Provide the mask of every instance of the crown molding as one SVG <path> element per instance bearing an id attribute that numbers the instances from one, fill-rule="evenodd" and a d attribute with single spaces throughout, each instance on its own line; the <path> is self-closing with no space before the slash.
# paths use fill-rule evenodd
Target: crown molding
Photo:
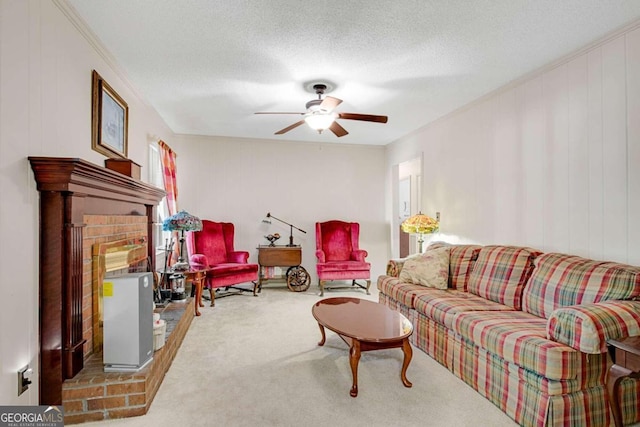
<path id="1" fill-rule="evenodd" d="M 493 90 L 442 116 L 420 127 L 401 137 L 386 144 L 388 146 L 409 139 L 434 126 L 454 116 L 470 109 L 492 98 L 515 88 L 573 60 L 578 57 L 586 54 L 593 50 L 601 47 L 607 43 L 632 31 L 640 28 L 640 19 L 639 19 L 609 32 L 603 36 L 588 44 L 521 76 L 516 78 Z"/>
<path id="2" fill-rule="evenodd" d="M 119 64 L 117 60 L 105 46 L 96 34 L 92 31 L 90 27 L 78 13 L 76 9 L 66 0 L 51 0 L 73 25 L 95 51 L 118 76 L 124 84 L 142 103 L 151 108 L 154 108 L 148 101 L 131 82 L 127 74 Z"/>

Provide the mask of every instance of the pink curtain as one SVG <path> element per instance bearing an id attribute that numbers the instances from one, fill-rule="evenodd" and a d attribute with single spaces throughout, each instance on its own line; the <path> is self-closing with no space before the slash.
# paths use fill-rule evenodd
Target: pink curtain
<path id="1" fill-rule="evenodd" d="M 176 160 L 177 154 L 163 141 L 159 139 L 158 144 L 160 151 L 160 157 L 162 168 L 164 187 L 166 194 L 166 202 L 169 215 L 171 216 L 177 213 L 177 197 L 178 195 L 176 174 L 177 170 L 176 165 Z M 176 244 L 172 253 L 165 255 L 169 257 L 168 265 L 174 264 L 179 256 L 179 244 Z M 178 242 L 179 235 L 175 231 L 173 234 L 174 239 Z"/>
<path id="2" fill-rule="evenodd" d="M 160 155 L 163 171 L 162 169 L 163 176 L 164 188 L 166 192 L 166 198 L 169 214 L 169 215 L 173 215 L 177 213 L 177 198 L 178 194 L 176 176 L 176 154 L 164 141 L 160 140 L 158 143 L 160 150 Z"/>

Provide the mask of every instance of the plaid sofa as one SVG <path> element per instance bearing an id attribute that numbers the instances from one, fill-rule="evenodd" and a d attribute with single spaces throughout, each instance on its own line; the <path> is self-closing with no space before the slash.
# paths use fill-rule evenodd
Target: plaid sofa
<path id="1" fill-rule="evenodd" d="M 640 335 L 640 268 L 611 262 L 602 262 L 559 253 L 542 253 L 531 248 L 510 246 L 451 245 L 436 241 L 426 251 L 449 245 L 448 289 L 442 290 L 404 282 L 399 279 L 405 260 L 389 260 L 386 275 L 379 276 L 377 284 L 380 302 L 405 315 L 414 324 L 413 345 L 421 349 L 492 402 L 519 424 L 525 426 L 607 426 L 613 424 L 606 389 L 607 370 L 611 364 L 606 340 Z M 624 424 L 640 421 L 640 382 L 626 379 L 620 389 Z"/>

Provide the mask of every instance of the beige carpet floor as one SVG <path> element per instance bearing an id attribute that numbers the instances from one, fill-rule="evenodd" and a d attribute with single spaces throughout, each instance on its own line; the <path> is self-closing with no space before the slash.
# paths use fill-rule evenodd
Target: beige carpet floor
<path id="1" fill-rule="evenodd" d="M 327 343 L 321 348 L 317 344 L 320 338 L 319 328 L 311 313 L 311 306 L 320 299 L 315 284 L 306 292 L 294 293 L 278 282 L 264 286 L 259 298 L 246 294 L 217 299 L 215 308 L 203 307 L 201 316 L 194 319 L 182 345 L 147 414 L 140 417 L 83 424 L 89 426 L 337 426 L 369 427 L 386 426 L 515 426 L 514 422 L 492 404 L 416 347 L 406 376 L 413 384 L 413 388 L 404 388 L 399 376 L 403 356 L 400 348 L 363 353 L 358 370 L 359 394 L 357 398 L 350 397 L 351 376 L 347 345 L 336 335 L 327 329 Z M 324 298 L 335 296 L 351 296 L 377 301 L 377 294 L 372 288 L 372 295 L 350 289 L 325 292 Z"/>

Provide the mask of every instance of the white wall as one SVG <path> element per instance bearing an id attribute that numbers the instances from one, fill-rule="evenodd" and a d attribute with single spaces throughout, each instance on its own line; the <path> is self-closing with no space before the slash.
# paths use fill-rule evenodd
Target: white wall
<path id="1" fill-rule="evenodd" d="M 35 0 L 0 0 L 0 204 L 0 234 L 3 242 L 0 246 L 0 293 L 4 302 L 0 315 L 0 405 L 16 404 L 27 405 L 38 404 L 38 316 L 39 196 L 27 156 L 79 157 L 103 166 L 105 157 L 91 149 L 91 71 L 95 68 L 129 105 L 129 158 L 145 167 L 147 163 L 148 135 L 153 135 L 170 140 L 171 132 L 155 112 L 143 102 L 102 52 L 73 25 L 56 2 Z M 23 396 L 17 397 L 17 370 L 28 363 L 35 371 L 34 383 Z"/>
<path id="2" fill-rule="evenodd" d="M 315 222 L 336 219 L 359 222 L 361 226 L 360 247 L 370 252 L 367 261 L 371 263 L 373 281 L 384 272 L 389 254 L 388 225 L 385 220 L 384 167 L 384 147 L 355 145 L 280 142 L 269 140 L 238 139 L 218 137 L 198 137 L 180 136 L 172 146 L 177 153 L 179 207 L 203 219 L 233 222 L 236 228 L 235 246 L 237 250 L 249 250 L 251 262 L 257 262 L 257 245 L 269 243 L 263 236 L 277 232 L 282 236 L 277 244 L 287 244 L 291 228 L 275 220 L 269 225 L 262 222 L 267 212 L 306 231 L 306 235 L 294 230 L 294 243 L 302 245 L 302 264 L 312 277 L 312 287 L 309 292 L 318 290 L 315 251 Z"/>
<path id="3" fill-rule="evenodd" d="M 387 146 L 387 180 L 394 165 L 412 158 L 416 152 L 424 151 L 423 211 L 442 213 L 441 230 L 449 239 L 486 244 L 507 244 L 528 245 L 546 251 L 560 251 L 598 259 L 608 259 L 640 265 L 640 168 L 640 22 L 637 26 L 482 99 L 396 142 Z"/>

